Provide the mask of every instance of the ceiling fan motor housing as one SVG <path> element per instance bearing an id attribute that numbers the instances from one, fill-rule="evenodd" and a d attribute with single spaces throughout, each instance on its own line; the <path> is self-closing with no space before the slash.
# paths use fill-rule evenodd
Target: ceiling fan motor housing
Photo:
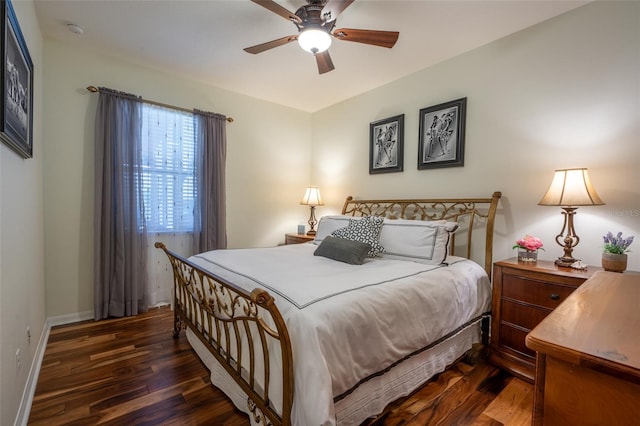
<path id="1" fill-rule="evenodd" d="M 309 0 L 308 4 L 301 6 L 295 13 L 301 20 L 301 22 L 293 22 L 301 33 L 306 29 L 319 29 L 329 33 L 335 26 L 335 19 L 328 22 L 322 17 L 322 11 L 326 2 L 325 0 Z"/>
<path id="2" fill-rule="evenodd" d="M 335 21 L 326 22 L 321 15 L 326 0 L 310 0 L 307 4 L 299 8 L 294 14 L 300 19 L 300 22 L 294 21 L 299 31 L 298 42 L 303 49 L 315 55 L 328 49 L 331 44 L 331 31 L 335 25 Z"/>

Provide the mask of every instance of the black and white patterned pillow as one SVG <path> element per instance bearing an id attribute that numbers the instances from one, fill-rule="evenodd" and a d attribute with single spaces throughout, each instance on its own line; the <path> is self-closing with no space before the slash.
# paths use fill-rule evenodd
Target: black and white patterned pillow
<path id="1" fill-rule="evenodd" d="M 371 245 L 371 250 L 367 253 L 368 257 L 375 257 L 380 253 L 385 251 L 384 247 L 379 243 L 379 236 L 384 221 L 384 217 L 372 216 L 367 216 L 360 219 L 351 218 L 347 227 L 338 229 L 331 234 L 332 236 L 360 242 Z"/>

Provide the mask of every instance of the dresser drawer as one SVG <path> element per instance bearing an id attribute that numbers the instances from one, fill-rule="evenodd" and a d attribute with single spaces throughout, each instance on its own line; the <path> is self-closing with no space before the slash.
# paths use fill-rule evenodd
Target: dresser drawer
<path id="1" fill-rule="evenodd" d="M 576 287 L 559 285 L 555 284 L 536 281 L 522 277 L 504 274 L 502 278 L 503 280 L 502 297 L 520 301 L 526 303 L 551 309 L 555 308 L 575 290 Z"/>
<path id="2" fill-rule="evenodd" d="M 529 331 L 524 331 L 514 327 L 505 324 L 501 324 L 500 329 L 500 334 L 501 338 L 500 345 L 502 349 L 509 349 L 517 352 L 526 358 L 531 362 L 535 362 L 535 352 L 527 347 L 525 343 L 525 338 Z"/>
<path id="3" fill-rule="evenodd" d="M 514 324 L 530 331 L 548 315 L 552 311 L 548 309 L 526 305 L 508 300 L 503 299 L 501 309 L 501 321 L 504 323 Z"/>

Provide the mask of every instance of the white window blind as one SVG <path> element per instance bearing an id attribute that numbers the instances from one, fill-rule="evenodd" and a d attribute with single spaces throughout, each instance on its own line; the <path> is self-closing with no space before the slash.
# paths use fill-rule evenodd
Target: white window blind
<path id="1" fill-rule="evenodd" d="M 196 189 L 194 182 L 195 135 L 193 114 L 148 104 L 144 104 L 143 109 L 142 139 L 143 175 L 143 196 L 145 204 L 145 213 L 148 232 L 156 233 L 171 232 L 192 232 L 194 225 L 194 204 L 196 196 Z"/>

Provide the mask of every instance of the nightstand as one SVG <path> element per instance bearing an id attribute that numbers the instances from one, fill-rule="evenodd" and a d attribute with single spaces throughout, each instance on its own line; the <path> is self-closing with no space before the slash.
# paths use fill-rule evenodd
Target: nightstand
<path id="1" fill-rule="evenodd" d="M 492 314 L 489 359 L 492 363 L 529 382 L 533 382 L 535 371 L 535 352 L 525 346 L 525 336 L 576 289 L 594 273 L 602 268 L 591 266 L 585 271 L 557 266 L 553 261 L 540 260 L 530 263 L 518 262 L 516 257 L 494 263 L 493 272 Z"/>
<path id="2" fill-rule="evenodd" d="M 292 233 L 287 233 L 285 236 L 285 244 L 298 244 L 303 243 L 314 240 L 315 236 L 315 235 L 309 236 L 311 235 Z"/>

